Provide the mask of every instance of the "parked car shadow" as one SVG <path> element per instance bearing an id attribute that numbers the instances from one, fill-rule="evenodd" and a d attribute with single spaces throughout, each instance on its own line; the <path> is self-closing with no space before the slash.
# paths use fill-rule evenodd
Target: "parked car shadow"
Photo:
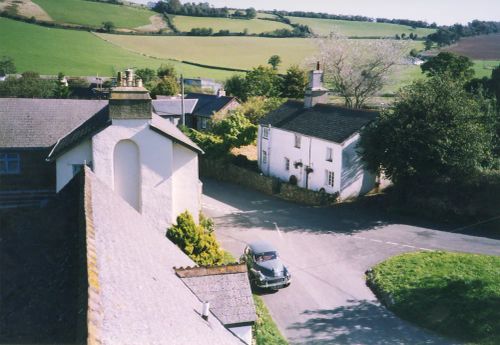
<path id="1" fill-rule="evenodd" d="M 365 300 L 351 300 L 349 305 L 329 310 L 308 310 L 303 312 L 305 321 L 291 325 L 288 330 L 297 335 L 290 339 L 290 343 L 314 344 L 318 345 L 337 344 L 359 344 L 382 345 L 405 344 L 437 344 L 442 345 L 461 344 L 452 340 L 441 337 L 431 332 L 427 332 L 410 324 L 400 320 L 384 307 L 376 303 Z"/>

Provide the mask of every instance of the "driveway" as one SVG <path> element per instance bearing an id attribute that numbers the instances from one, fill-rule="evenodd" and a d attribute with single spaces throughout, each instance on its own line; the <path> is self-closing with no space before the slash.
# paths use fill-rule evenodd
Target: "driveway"
<path id="1" fill-rule="evenodd" d="M 400 219 L 385 213 L 377 207 L 345 204 L 329 208 L 309 207 L 287 202 L 235 185 L 205 179 L 203 201 L 204 213 L 215 219 L 217 237 L 221 244 L 236 257 L 240 256 L 246 243 L 261 239 L 271 242 L 279 251 L 282 259 L 288 266 L 293 276 L 291 287 L 262 296 L 274 319 L 283 333 L 291 343 L 336 344 L 458 344 L 459 342 L 444 338 L 399 319 L 380 305 L 364 280 L 364 272 L 374 265 L 392 256 L 409 251 L 424 250 L 446 250 L 500 255 L 500 241 L 443 231 L 447 229 L 406 219 Z"/>

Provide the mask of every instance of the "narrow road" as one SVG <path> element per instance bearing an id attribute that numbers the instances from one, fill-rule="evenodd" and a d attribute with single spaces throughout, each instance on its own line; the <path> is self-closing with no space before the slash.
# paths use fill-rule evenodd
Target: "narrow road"
<path id="1" fill-rule="evenodd" d="M 372 292 L 365 284 L 364 272 L 374 265 L 392 256 L 409 251 L 424 250 L 446 250 L 500 255 L 500 241 L 443 231 L 444 228 L 407 219 L 398 219 L 375 208 L 351 204 L 339 205 L 331 208 L 309 207 L 288 202 L 231 184 L 205 179 L 203 201 L 204 213 L 215 220 L 217 237 L 224 247 L 236 257 L 240 257 L 246 243 L 261 239 L 271 242 L 279 251 L 282 259 L 292 272 L 293 281 L 290 287 L 263 297 L 273 317 L 285 336 L 293 343 L 328 344 L 459 344 L 459 342 L 444 338 L 399 319 L 379 304 Z"/>

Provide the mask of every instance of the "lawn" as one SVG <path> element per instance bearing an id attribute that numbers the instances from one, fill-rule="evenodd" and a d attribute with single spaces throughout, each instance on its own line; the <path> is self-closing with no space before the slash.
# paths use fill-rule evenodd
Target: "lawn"
<path id="1" fill-rule="evenodd" d="M 286 17 L 290 19 L 292 23 L 307 25 L 312 29 L 315 34 L 322 36 L 327 36 L 333 31 L 343 36 L 356 37 L 393 37 L 397 34 L 401 35 L 404 32 L 407 36 L 411 33 L 417 34 L 420 37 L 424 37 L 436 30 L 432 29 L 418 28 L 414 29 L 408 26 L 395 24 L 366 22 L 340 20 L 297 17 Z"/>
<path id="2" fill-rule="evenodd" d="M 56 22 L 74 24 L 85 25 L 95 27 L 100 27 L 104 21 L 112 21 L 117 28 L 127 28 L 131 29 L 137 27 L 150 24 L 149 18 L 157 13 L 149 10 L 128 6 L 115 5 L 82 0 L 31 0 L 46 11 Z"/>
<path id="3" fill-rule="evenodd" d="M 418 252 L 396 256 L 374 267 L 372 272 L 368 274 L 369 284 L 380 299 L 400 317 L 448 336 L 469 342 L 483 344 L 500 344 L 500 257 L 494 256 L 441 252 Z"/>
<path id="4" fill-rule="evenodd" d="M 175 16 L 173 22 L 178 29 L 183 32 L 187 32 L 194 28 L 212 28 L 214 32 L 218 32 L 220 30 L 228 30 L 231 32 L 243 32 L 246 28 L 250 34 L 256 34 L 273 31 L 277 29 L 292 28 L 288 25 L 280 22 L 256 19 L 249 20 L 245 19 L 234 19 L 226 18 L 204 17 L 180 16 Z"/>
<path id="5" fill-rule="evenodd" d="M 474 66 L 475 73 L 475 77 L 481 78 L 486 76 L 487 77 L 491 77 L 492 70 L 496 67 L 500 65 L 500 60 L 474 60 L 475 65 Z"/>
<path id="6" fill-rule="evenodd" d="M 30 70 L 45 74 L 55 74 L 62 72 L 74 76 L 96 75 L 111 76 L 120 70 L 130 67 L 140 68 L 145 67 L 156 68 L 165 63 L 170 63 L 174 65 L 179 73 L 183 73 L 190 78 L 200 76 L 223 80 L 234 73 L 197 67 L 163 59 L 153 59 L 115 46 L 90 33 L 81 31 L 47 28 L 15 21 L 8 19 L 0 18 L 0 32 L 5 32 L 10 34 L 0 36 L 1 55 L 6 55 L 13 58 L 19 72 Z"/>

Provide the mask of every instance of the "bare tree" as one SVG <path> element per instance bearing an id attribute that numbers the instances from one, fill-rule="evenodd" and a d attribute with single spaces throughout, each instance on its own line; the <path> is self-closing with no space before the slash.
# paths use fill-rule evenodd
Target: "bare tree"
<path id="1" fill-rule="evenodd" d="M 345 106 L 353 108 L 361 108 L 368 98 L 380 91 L 386 84 L 394 66 L 402 62 L 408 51 L 408 46 L 407 42 L 390 39 L 358 40 L 332 35 L 328 38 L 318 40 L 319 54 L 315 59 L 321 62 L 325 72 L 325 81 L 330 82 L 338 93 L 345 101 Z"/>

